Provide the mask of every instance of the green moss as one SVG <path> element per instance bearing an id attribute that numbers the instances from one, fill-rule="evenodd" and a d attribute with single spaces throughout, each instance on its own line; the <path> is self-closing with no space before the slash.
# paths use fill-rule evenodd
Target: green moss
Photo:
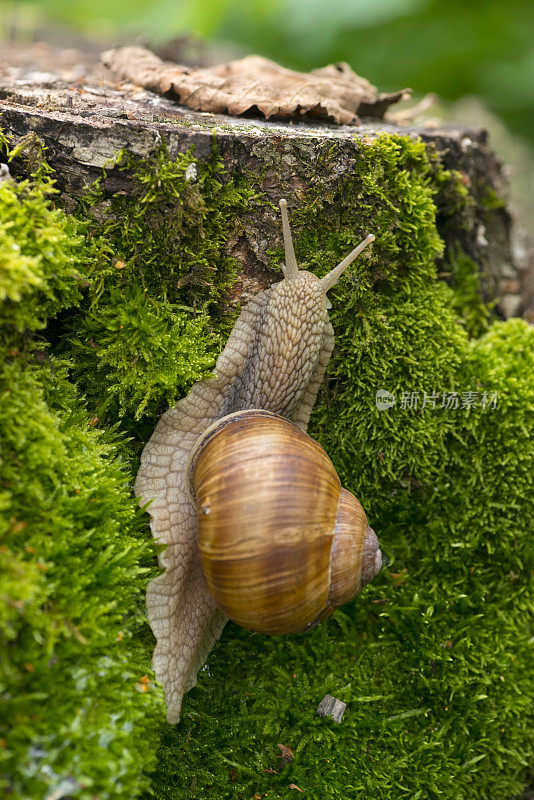
<path id="1" fill-rule="evenodd" d="M 506 203 L 493 186 L 484 181 L 476 170 L 472 176 L 458 170 L 445 170 L 441 167 L 438 155 L 434 154 L 431 160 L 435 188 L 436 220 L 439 231 L 445 242 L 443 255 L 439 262 L 440 277 L 445 278 L 455 291 L 454 303 L 459 319 L 471 336 L 480 336 L 487 328 L 490 320 L 495 317 L 492 311 L 497 301 L 485 304 L 482 299 L 485 294 L 491 296 L 495 293 L 494 281 L 490 277 L 493 273 L 487 248 L 481 245 L 479 235 L 496 231 L 498 237 L 502 237 L 503 225 L 502 210 Z"/>
<path id="2" fill-rule="evenodd" d="M 69 352 L 73 357 L 73 374 L 85 390 L 99 419 L 116 419 L 128 415 L 135 420 L 146 414 L 152 418 L 165 407 L 171 405 L 196 381 L 210 375 L 221 338 L 211 329 L 210 318 L 205 314 L 192 315 L 189 309 L 150 298 L 140 286 L 130 285 L 121 290 L 117 287 L 110 290 L 103 301 L 86 313 L 83 324 L 69 341 Z"/>
<path id="3" fill-rule="evenodd" d="M 48 323 L 38 365 L 34 361 L 36 323 L 26 322 L 7 372 L 11 393 L 5 395 L 7 448 L 5 595 L 0 620 L 14 662 L 1 690 L 22 708 L 7 761 L 10 785 L 31 798 L 69 778 L 68 796 L 134 797 L 152 774 L 146 798 L 294 798 L 297 786 L 310 797 L 337 798 L 492 800 L 521 791 L 532 742 L 527 703 L 529 693 L 528 624 L 533 602 L 527 575 L 532 562 L 532 496 L 533 330 L 518 320 L 493 324 L 477 298 L 476 265 L 456 250 L 453 289 L 437 279 L 435 263 L 444 251 L 436 222 L 451 232 L 458 220 L 467 219 L 474 201 L 461 176 L 445 172 L 419 141 L 388 136 L 357 146 L 353 172 L 332 178 L 333 148 L 310 167 L 316 177 L 292 220 L 298 261 L 322 275 L 370 230 L 378 239 L 331 293 L 336 346 L 309 430 L 328 450 L 345 485 L 361 498 L 389 563 L 362 595 L 308 635 L 266 638 L 229 625 L 184 703 L 180 726 L 163 725 L 157 764 L 154 714 L 163 719 L 158 691 L 138 692 L 139 676 L 149 674 L 150 636 L 134 634 L 141 616 L 141 591 L 155 557 L 127 487 L 137 463 L 113 429 L 117 422 L 142 444 L 150 435 L 159 414 L 211 370 L 231 318 L 223 313 L 224 295 L 235 274 L 223 244 L 239 233 L 239 211 L 254 205 L 262 176 L 228 179 L 215 157 L 204 165 L 188 153 L 173 160 L 162 150 L 144 164 L 124 154 L 119 164 L 138 175 L 132 194 L 106 197 L 102 183 L 85 199 L 79 220 L 51 210 L 42 194 L 44 227 L 73 233 L 60 239 L 56 256 L 64 270 L 45 279 L 60 300 L 45 314 L 46 298 L 21 280 L 20 316 Z M 327 692 L 349 703 L 341 725 L 315 715 L 315 707 Z M 64 666 L 64 698 L 51 697 L 58 682 L 50 647 Z M 395 394 L 395 406 L 379 411 L 374 400 L 379 390 Z M 27 709 L 41 690 L 49 700 L 30 723 Z M 279 743 L 291 747 L 295 760 L 281 765 Z M 93 429 L 77 397 L 81 389 L 88 401 Z M 74 247 L 80 279 L 69 272 Z M 34 170 L 42 193 L 47 176 Z M 123 713 L 124 725 L 111 726 L 116 713 Z M 106 758 L 94 754 L 104 740 Z M 18 487 L 14 474 L 28 476 Z M 112 770 L 122 777 L 113 787 Z"/>
<path id="4" fill-rule="evenodd" d="M 234 315 L 228 313 L 225 296 L 236 275 L 236 266 L 224 249 L 230 236 L 239 234 L 238 214 L 256 200 L 256 193 L 241 179 L 221 175 L 221 165 L 215 153 L 207 163 L 199 162 L 190 151 L 171 160 L 163 144 L 146 162 L 123 152 L 117 161 L 117 169 L 135 173 L 132 191 L 106 196 L 103 181 L 93 186 L 82 202 L 80 210 L 88 243 L 83 271 L 91 285 L 79 313 L 68 316 L 55 334 L 60 350 L 73 361 L 73 375 L 102 422 L 121 419 L 123 427 L 136 436 L 140 417 L 152 420 L 183 396 L 194 382 L 210 375 Z"/>
<path id="5" fill-rule="evenodd" d="M 118 456 L 113 434 L 92 430 L 60 363 L 34 366 L 16 360 L 2 367 L 0 411 L 2 448 L 0 494 L 1 587 L 0 644 L 3 655 L 0 677 L 3 710 L 0 734 L 3 744 L 0 783 L 13 798 L 42 797 L 63 787 L 65 792 L 76 798 L 114 797 L 117 785 L 126 796 L 134 796 L 146 783 L 142 776 L 143 766 L 152 764 L 159 716 L 162 712 L 161 694 L 152 685 L 147 693 L 139 679 L 150 672 L 148 651 L 131 637 L 143 622 L 143 595 L 151 548 L 147 539 L 139 535 L 144 524 L 128 487 L 128 473 Z"/>
<path id="6" fill-rule="evenodd" d="M 453 300 L 453 306 L 457 313 L 462 324 L 472 337 L 479 337 L 488 329 L 491 316 L 491 311 L 497 302 L 484 303 L 481 298 L 481 291 L 479 267 L 476 263 L 458 248 L 455 253 L 451 253 L 449 262 L 454 293 Z"/>
<path id="7" fill-rule="evenodd" d="M 499 195 L 496 190 L 492 187 L 485 185 L 482 191 L 481 203 L 488 211 L 492 211 L 505 208 L 506 204 L 505 200 L 501 197 Z"/>
<path id="8" fill-rule="evenodd" d="M 6 181 L 0 183 L 0 286 L 0 335 L 3 342 L 16 341 L 24 330 L 32 331 L 42 328 L 60 309 L 77 304 L 80 300 L 83 281 L 76 265 L 76 256 L 80 249 L 81 240 L 75 222 L 60 211 L 49 208 L 51 198 L 57 193 L 48 177 L 44 176 L 35 185 L 26 180 L 20 182 Z"/>
<path id="9" fill-rule="evenodd" d="M 42 330 L 46 320 L 80 302 L 80 274 L 74 266 L 82 249 L 77 221 L 50 207 L 51 187 L 45 171 L 36 169 L 32 180 L 0 185 L 0 211 L 3 302 L 0 309 L 5 323 L 0 344 L 0 629 L 2 714 L 0 724 L 0 785 L 10 798 L 71 797 L 84 798 L 134 797 L 147 783 L 142 771 L 153 763 L 163 705 L 160 689 L 139 679 L 150 674 L 150 645 L 138 634 L 144 625 L 144 587 L 154 568 L 154 548 L 146 534 L 146 524 L 130 489 L 131 474 L 119 451 L 124 445 L 113 430 L 95 431 L 69 377 L 66 365 L 50 356 Z"/>
<path id="10" fill-rule="evenodd" d="M 105 178 L 94 186 L 81 203 L 84 215 L 92 217 L 87 233 L 94 251 L 91 275 L 96 297 L 112 286 L 141 285 L 149 296 L 175 303 L 187 304 L 198 310 L 220 311 L 225 292 L 236 276 L 236 265 L 225 251 L 229 232 L 239 232 L 237 215 L 256 201 L 256 194 L 241 177 L 222 176 L 222 165 L 215 150 L 207 163 L 195 159 L 192 150 L 171 159 L 163 143 L 149 159 L 141 160 L 124 151 L 113 166 L 134 176 L 133 184 L 128 192 L 116 192 L 108 198 L 105 191 Z"/>
<path id="11" fill-rule="evenodd" d="M 444 248 L 434 225 L 435 216 L 433 176 L 423 143 L 396 136 L 385 136 L 359 147 L 357 164 L 351 174 L 312 188 L 292 219 L 293 228 L 298 231 L 296 252 L 301 264 L 308 264 L 312 270 L 327 270 L 360 241 L 365 233 L 372 232 L 377 236 L 377 240 L 348 276 L 350 287 L 358 273 L 364 271 L 367 278 L 377 284 L 393 279 L 398 272 L 429 267 Z M 318 169 L 328 169 L 326 163 Z"/>
<path id="12" fill-rule="evenodd" d="M 471 181 L 467 175 L 458 170 L 446 170 L 442 168 L 438 155 L 434 153 L 431 163 L 433 174 L 433 180 L 436 190 L 436 203 L 440 224 L 440 229 L 445 233 L 452 229 L 457 231 L 468 227 L 472 212 L 476 204 L 476 200 L 471 190 Z"/>

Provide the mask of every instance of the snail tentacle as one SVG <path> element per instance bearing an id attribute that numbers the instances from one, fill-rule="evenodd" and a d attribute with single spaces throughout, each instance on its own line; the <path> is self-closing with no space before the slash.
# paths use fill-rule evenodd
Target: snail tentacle
<path id="1" fill-rule="evenodd" d="M 369 234 L 354 250 L 349 253 L 345 259 L 320 280 L 319 285 L 320 290 L 326 294 L 338 281 L 340 277 L 345 270 L 369 244 L 375 240 L 375 236 L 373 234 Z"/>
<path id="2" fill-rule="evenodd" d="M 279 204 L 281 212 L 283 233 L 285 253 L 285 268 L 284 273 L 286 280 L 291 281 L 297 277 L 299 270 L 295 256 L 293 242 L 289 222 L 287 210 L 287 200 L 281 199 Z"/>

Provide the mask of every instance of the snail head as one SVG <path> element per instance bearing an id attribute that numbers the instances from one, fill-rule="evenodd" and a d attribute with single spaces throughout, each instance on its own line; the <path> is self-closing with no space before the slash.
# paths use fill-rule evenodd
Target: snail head
<path id="1" fill-rule="evenodd" d="M 299 270 L 296 260 L 287 209 L 287 202 L 284 198 L 279 202 L 281 213 L 285 253 L 284 278 L 288 283 L 298 283 L 303 274 L 310 275 L 305 271 Z M 343 273 L 364 249 L 375 240 L 374 234 L 370 234 L 355 248 L 333 269 L 327 275 L 320 279 L 315 276 L 315 291 L 320 295 L 324 295 L 336 284 Z"/>
<path id="2" fill-rule="evenodd" d="M 249 407 L 267 408 L 287 416 L 311 381 L 317 390 L 333 346 L 333 331 L 328 318 L 328 310 L 331 306 L 327 297 L 328 290 L 336 284 L 342 274 L 364 248 L 376 238 L 371 234 L 325 277 L 321 278 L 308 271 L 299 269 L 296 261 L 288 217 L 286 199 L 281 199 L 280 203 L 285 251 L 284 279 L 271 287 L 267 306 L 263 315 L 258 337 L 254 383 L 259 389 L 247 399 Z"/>

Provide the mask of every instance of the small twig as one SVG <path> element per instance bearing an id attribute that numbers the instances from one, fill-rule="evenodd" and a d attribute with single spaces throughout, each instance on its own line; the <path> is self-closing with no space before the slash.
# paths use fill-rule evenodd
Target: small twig
<path id="1" fill-rule="evenodd" d="M 401 123 L 411 121 L 422 114 L 438 102 L 438 98 L 436 94 L 432 93 L 428 93 L 424 98 L 411 108 L 392 111 L 388 111 L 386 115 L 387 120 Z"/>
<path id="2" fill-rule="evenodd" d="M 190 736 L 191 730 L 189 730 L 186 739 L 186 741 L 182 750 L 179 756 L 179 759 L 177 760 L 180 760 L 187 746 Z"/>

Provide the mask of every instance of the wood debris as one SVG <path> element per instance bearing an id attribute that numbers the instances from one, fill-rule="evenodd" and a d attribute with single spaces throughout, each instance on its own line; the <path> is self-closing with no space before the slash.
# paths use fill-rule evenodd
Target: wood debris
<path id="1" fill-rule="evenodd" d="M 327 693 L 317 708 L 317 714 L 326 717 L 331 716 L 338 724 L 341 720 L 346 710 L 346 704 L 330 695 Z"/>
<path id="2" fill-rule="evenodd" d="M 294 760 L 294 755 L 290 747 L 283 744 L 277 744 L 281 752 L 279 756 L 281 759 L 281 766 Z"/>
<path id="3" fill-rule="evenodd" d="M 390 105 L 409 96 L 409 89 L 391 93 L 380 93 L 365 79 L 359 76 L 344 62 L 305 73 L 289 70 L 268 59 L 253 55 L 238 60 L 208 68 L 192 68 L 163 61 L 148 49 L 138 46 L 130 46 L 107 51 L 100 56 L 103 64 L 118 75 L 119 80 L 131 82 L 154 92 L 177 98 L 180 103 L 198 111 L 221 114 L 240 115 L 248 112 L 261 114 L 266 118 L 319 118 L 341 124 L 356 125 L 360 122 L 358 114 L 381 119 Z"/>

